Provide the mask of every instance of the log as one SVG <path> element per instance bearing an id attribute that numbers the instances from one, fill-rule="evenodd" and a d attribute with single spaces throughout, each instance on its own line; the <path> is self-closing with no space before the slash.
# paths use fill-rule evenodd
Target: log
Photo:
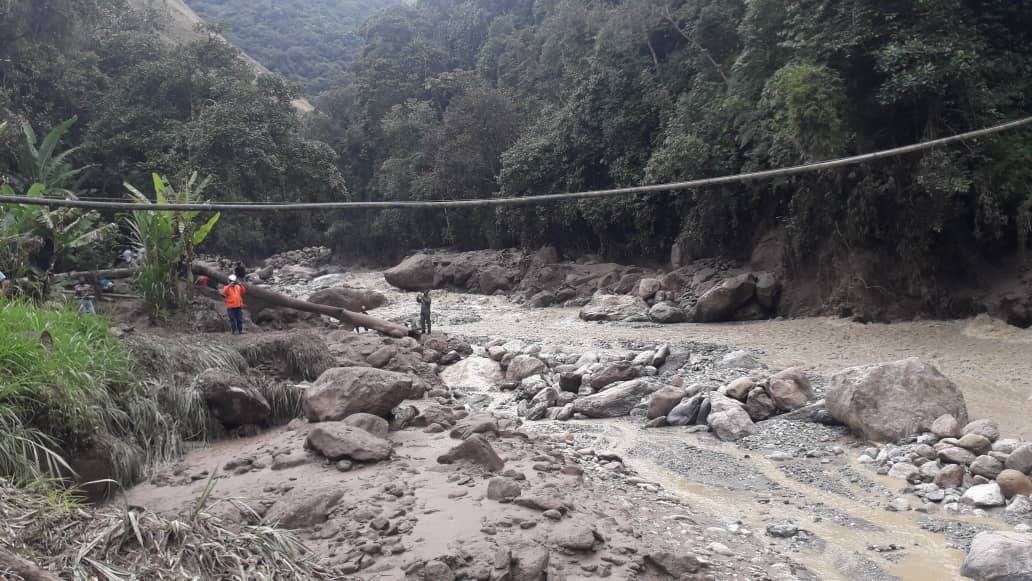
<path id="1" fill-rule="evenodd" d="M 408 335 L 408 329 L 404 326 L 367 315 L 335 307 L 313 303 L 293 298 L 259 286 L 246 284 L 245 305 L 248 297 L 253 297 L 271 306 L 283 307 L 328 316 L 355 326 L 359 326 L 372 329 L 390 337 L 401 338 Z M 216 269 L 206 264 L 199 262 L 193 262 L 192 269 L 195 274 L 202 274 L 222 284 L 228 284 L 228 277 Z"/>
<path id="2" fill-rule="evenodd" d="M 59 577 L 41 568 L 35 564 L 1 547 L 0 548 L 0 570 L 5 570 L 11 572 L 27 581 L 61 581 Z"/>
<path id="3" fill-rule="evenodd" d="M 130 268 L 120 268 L 118 269 L 92 270 L 86 271 L 77 271 L 55 274 L 53 277 L 54 282 L 82 277 L 88 280 L 113 279 L 122 279 L 131 277 L 137 270 Z"/>

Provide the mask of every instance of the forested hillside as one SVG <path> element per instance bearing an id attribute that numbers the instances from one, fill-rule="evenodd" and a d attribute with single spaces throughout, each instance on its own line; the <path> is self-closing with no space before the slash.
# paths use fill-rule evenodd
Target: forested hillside
<path id="1" fill-rule="evenodd" d="M 187 0 L 189 5 L 209 23 L 225 27 L 225 34 L 230 41 L 271 70 L 289 79 L 303 84 L 307 93 L 313 95 L 326 90 L 347 68 L 362 44 L 360 29 L 366 18 L 379 8 L 393 4 L 395 0 Z"/>
<path id="2" fill-rule="evenodd" d="M 260 75 L 240 57 L 240 52 L 211 33 L 181 45 L 167 45 L 163 28 L 168 16 L 159 11 L 132 9 L 127 0 L 55 0 L 44 4 L 21 2 L 0 4 L 0 118 L 10 129 L 0 139 L 0 179 L 22 194 L 33 181 L 40 181 L 39 160 L 24 148 L 23 125 L 42 135 L 65 120 L 78 117 L 63 145 L 77 147 L 61 160 L 60 169 L 82 168 L 73 182 L 45 183 L 48 190 L 73 192 L 80 196 L 126 197 L 125 181 L 150 192 L 151 172 L 157 172 L 179 184 L 194 171 L 214 177 L 207 195 L 225 200 L 340 200 L 347 194 L 332 148 L 305 135 L 303 122 L 292 103 L 299 95 L 296 86 L 275 75 Z M 214 246 L 245 257 L 321 241 L 328 224 L 323 216 L 254 217 L 227 216 L 220 226 Z"/>
<path id="3" fill-rule="evenodd" d="M 362 25 L 359 52 L 343 76 L 318 98 L 318 111 L 303 119 L 289 105 L 298 90 L 278 76 L 255 76 L 213 32 L 197 41 L 173 48 L 160 43 L 160 17 L 128 8 L 124 0 L 6 4 L 0 10 L 0 106 L 13 127 L 26 120 L 42 131 L 78 114 L 70 139 L 79 148 L 69 160 L 87 168 L 78 187 L 83 192 L 123 197 L 123 180 L 142 184 L 153 170 L 179 180 L 195 170 L 215 177 L 207 193 L 221 200 L 343 200 L 395 200 L 523 196 L 731 174 L 883 149 L 978 128 L 1032 113 L 1032 2 L 949 0 L 909 3 L 814 0 L 698 0 L 599 2 L 584 0 L 420 0 L 377 11 Z M 846 169 L 682 193 L 501 209 L 224 217 L 216 247 L 250 255 L 315 243 L 383 260 L 416 248 L 555 244 L 570 254 L 592 252 L 627 261 L 714 256 L 747 257 L 759 238 L 773 234 L 785 243 L 789 264 L 798 271 L 834 264 L 847 256 L 863 256 L 892 287 L 929 300 L 942 277 L 1025 246 L 1029 226 L 1032 135 L 1023 131 Z M 279 3 L 262 26 L 291 33 L 289 43 L 304 51 L 324 49 L 286 24 L 294 19 L 327 21 L 322 3 Z M 18 176 L 14 131 L 7 134 L 0 165 L 6 176 Z M 321 53 L 325 65 L 344 68 L 343 62 Z"/>
<path id="4" fill-rule="evenodd" d="M 521 196 L 730 174 L 876 150 L 961 132 L 1032 113 L 1032 2 L 944 0 L 914 3 L 820 0 L 700 0 L 597 2 L 582 0 L 424 0 L 377 13 L 365 26 L 366 42 L 349 78 L 322 97 L 321 135 L 338 150 L 348 187 L 363 199 L 454 199 L 496 195 Z M 677 240 L 681 257 L 745 253 L 763 232 L 783 232 L 798 266 L 843 252 L 871 251 L 885 265 L 905 264 L 913 282 L 998 252 L 1012 251 L 1027 230 L 1032 162 L 1032 136 L 1026 131 L 848 169 L 754 184 L 716 188 L 683 194 L 449 214 L 383 213 L 356 227 L 366 248 L 452 244 L 464 246 L 558 243 L 562 248 L 599 252 L 616 257 L 665 256 Z"/>

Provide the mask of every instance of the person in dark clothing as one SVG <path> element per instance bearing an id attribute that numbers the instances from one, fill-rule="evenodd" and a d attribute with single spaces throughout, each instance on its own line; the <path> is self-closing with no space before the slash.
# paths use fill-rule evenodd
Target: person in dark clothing
<path id="1" fill-rule="evenodd" d="M 431 334 L 431 298 L 428 290 L 424 290 L 421 295 L 417 296 L 417 301 L 420 305 L 420 329 L 422 334 Z"/>
<path id="2" fill-rule="evenodd" d="M 96 315 L 94 303 L 94 286 L 88 283 L 85 278 L 80 277 L 74 287 L 75 298 L 78 302 L 78 311 L 79 315 L 88 314 Z"/>
<path id="3" fill-rule="evenodd" d="M 237 263 L 234 268 L 234 272 L 233 273 L 237 279 L 242 281 L 246 278 L 247 272 L 245 268 L 242 263 Z"/>

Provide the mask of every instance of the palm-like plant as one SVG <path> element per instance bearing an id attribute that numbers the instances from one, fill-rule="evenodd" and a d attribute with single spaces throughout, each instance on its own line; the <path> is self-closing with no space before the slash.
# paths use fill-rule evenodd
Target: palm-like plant
<path id="1" fill-rule="evenodd" d="M 41 259 L 39 265 L 43 271 L 43 291 L 45 295 L 55 267 L 67 252 L 96 243 L 116 231 L 117 227 L 110 223 L 104 223 L 96 212 L 73 208 L 49 208 L 44 206 L 0 205 L 0 242 L 5 248 L 22 249 L 21 256 L 35 252 Z M 24 196 L 35 197 L 58 194 L 67 199 L 76 199 L 75 194 L 67 188 L 86 167 L 72 168 L 68 158 L 77 148 L 61 151 L 57 150 L 61 140 L 77 119 L 73 117 L 50 131 L 41 143 L 32 127 L 25 124 L 19 150 L 17 175 L 13 183 L 24 186 Z M 13 184 L 3 184 L 0 188 L 1 195 L 17 195 Z"/>
<path id="2" fill-rule="evenodd" d="M 220 213 L 215 213 L 206 223 L 195 222 L 201 211 L 135 211 L 130 223 L 135 245 L 142 256 L 140 268 L 137 273 L 136 281 L 142 292 L 146 303 L 154 316 L 160 316 L 167 305 L 182 303 L 182 292 L 176 283 L 177 271 L 181 271 L 188 282 L 191 276 L 190 269 L 195 253 L 195 248 L 205 240 L 220 218 Z M 196 171 L 178 191 L 165 179 L 157 174 L 152 175 L 157 204 L 175 203 L 182 204 L 199 202 L 210 181 L 210 177 L 199 182 Z M 131 184 L 125 183 L 126 188 L 137 202 L 150 204 L 150 199 Z"/>

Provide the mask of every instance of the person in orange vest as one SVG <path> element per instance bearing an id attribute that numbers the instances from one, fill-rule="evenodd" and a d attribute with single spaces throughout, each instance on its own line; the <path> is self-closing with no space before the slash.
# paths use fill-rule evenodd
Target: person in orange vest
<path id="1" fill-rule="evenodd" d="M 243 334 L 243 316 L 242 312 L 244 305 L 243 297 L 246 292 L 246 288 L 237 282 L 237 275 L 230 275 L 229 278 L 230 283 L 222 288 L 220 292 L 225 297 L 228 316 L 230 320 L 232 334 Z"/>

